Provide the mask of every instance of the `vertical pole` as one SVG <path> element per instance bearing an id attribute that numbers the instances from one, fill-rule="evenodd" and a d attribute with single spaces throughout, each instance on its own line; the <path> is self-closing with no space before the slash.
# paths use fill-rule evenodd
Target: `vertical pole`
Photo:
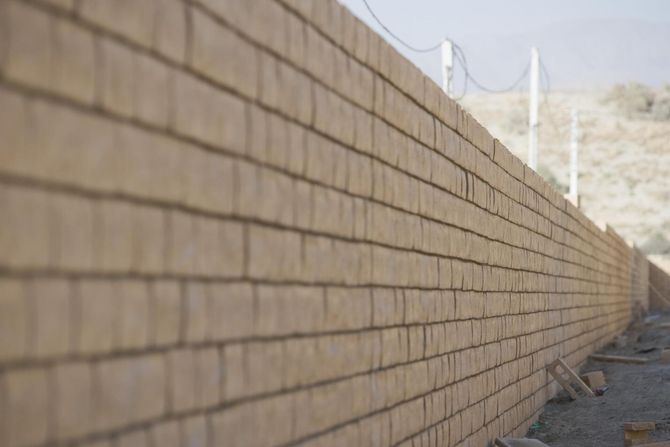
<path id="1" fill-rule="evenodd" d="M 569 194 L 574 200 L 576 203 L 578 195 L 578 113 L 576 109 L 571 110 L 571 128 L 570 151 L 570 175 Z"/>
<path id="2" fill-rule="evenodd" d="M 529 120 L 529 141 L 528 164 L 533 170 L 537 170 L 538 156 L 538 152 L 537 145 L 538 137 L 537 133 L 538 129 L 539 86 L 539 53 L 536 47 L 531 47 L 530 74 L 530 81 Z"/>
<path id="3" fill-rule="evenodd" d="M 442 65 L 443 87 L 443 92 L 453 99 L 453 44 L 449 39 L 445 39 L 442 44 Z"/>

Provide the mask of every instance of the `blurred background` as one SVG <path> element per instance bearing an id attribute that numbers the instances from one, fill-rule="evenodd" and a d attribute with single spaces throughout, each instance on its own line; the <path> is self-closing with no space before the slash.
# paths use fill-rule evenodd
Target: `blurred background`
<path id="1" fill-rule="evenodd" d="M 607 222 L 670 272 L 670 50 L 670 2 L 662 0 L 549 0 L 540 2 L 529 0 L 504 1 L 480 0 L 457 2 L 434 0 L 367 0 L 369 10 L 363 0 L 341 0 L 349 9 L 385 38 L 438 84 L 442 84 L 440 48 L 430 51 L 413 51 L 388 34 L 380 22 L 408 45 L 420 50 L 432 48 L 446 37 L 458 45 L 467 59 L 468 71 L 478 84 L 466 81 L 463 65 L 456 62 L 453 77 L 455 98 L 524 162 L 528 157 L 528 77 L 525 73 L 531 47 L 538 47 L 543 67 L 539 110 L 538 171 L 561 192 L 568 192 L 571 111 L 578 112 L 579 190 L 582 210 L 595 221 Z M 490 90 L 508 90 L 500 94 L 484 91 L 480 86 Z"/>

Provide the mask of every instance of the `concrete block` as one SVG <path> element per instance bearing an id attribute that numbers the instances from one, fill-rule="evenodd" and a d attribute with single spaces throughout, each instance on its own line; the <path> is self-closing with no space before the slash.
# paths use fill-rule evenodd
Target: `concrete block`
<path id="1" fill-rule="evenodd" d="M 25 295 L 25 283 L 19 280 L 7 278 L 0 280 L 0 360 L 3 361 L 21 358 L 25 355 L 28 345 L 28 324 L 29 320 L 28 301 Z"/>
<path id="2" fill-rule="evenodd" d="M 6 52 L 6 60 L 4 69 L 6 77 L 21 84 L 48 90 L 52 85 L 53 64 L 54 52 L 51 31 L 53 19 L 45 12 L 25 3 L 11 2 L 7 6 L 3 14 L 7 14 L 7 33 L 9 37 Z"/>
<path id="3" fill-rule="evenodd" d="M 115 345 L 121 349 L 140 349 L 147 347 L 149 336 L 149 316 L 150 310 L 149 303 L 148 286 L 144 281 L 136 280 L 126 280 L 116 283 L 116 301 L 118 320 L 116 324 Z"/>
<path id="4" fill-rule="evenodd" d="M 90 365 L 83 363 L 66 363 L 57 366 L 52 370 L 50 379 L 55 388 L 55 392 L 58 397 L 56 401 L 56 407 L 53 411 L 52 417 L 55 422 L 55 438 L 60 439 L 68 439 L 89 433 L 93 427 L 93 394 L 92 371 Z"/>
<path id="5" fill-rule="evenodd" d="M 257 51 L 253 46 L 229 29 L 218 23 L 212 18 L 196 9 L 193 13 L 193 34 L 192 65 L 195 70 L 216 82 L 224 85 L 252 98 L 257 97 L 258 75 L 259 71 Z"/>
<path id="6" fill-rule="evenodd" d="M 45 370 L 41 368 L 12 370 L 4 373 L 0 378 L 4 388 L 4 393 L 6 417 L 4 430 L 6 430 L 5 439 L 8 446 L 14 446 L 31 445 L 43 443 L 48 440 L 50 398 L 47 383 L 47 375 Z"/>
<path id="7" fill-rule="evenodd" d="M 155 31 L 153 47 L 159 53 L 177 62 L 183 62 L 185 58 L 187 34 L 187 15 L 186 10 L 189 7 L 178 0 L 162 0 L 159 7 L 155 11 Z"/>
<path id="8" fill-rule="evenodd" d="M 252 334 L 254 330 L 254 299 L 252 286 L 248 284 L 213 283 L 208 284 L 208 315 L 207 330 L 209 339 L 218 341 L 222 340 L 246 337 Z"/>
<path id="9" fill-rule="evenodd" d="M 146 48 L 150 48 L 154 34 L 154 25 L 157 10 L 162 8 L 161 3 L 151 0 L 138 2 L 131 0 L 123 0 L 119 2 L 112 0 L 102 0 L 93 2 L 82 2 L 78 7 L 78 12 L 83 20 L 88 21 L 124 38 L 132 41 Z"/>
<path id="10" fill-rule="evenodd" d="M 101 59 L 100 65 L 101 73 L 101 101 L 103 108 L 111 112 L 127 117 L 133 117 L 136 94 L 136 61 L 137 55 L 129 48 L 112 40 L 106 39 L 100 43 Z"/>
<path id="11" fill-rule="evenodd" d="M 114 286 L 112 281 L 106 280 L 87 280 L 78 282 L 77 299 L 78 312 L 80 321 L 76 339 L 76 351 L 83 353 L 100 353 L 109 352 L 114 345 L 114 332 L 116 327 L 118 310 Z"/>
<path id="12" fill-rule="evenodd" d="M 169 95 L 166 94 L 172 86 L 171 79 L 174 75 L 168 66 L 149 56 L 139 54 L 135 56 L 135 71 L 134 80 L 135 84 L 134 107 L 134 116 L 139 120 L 145 123 L 162 128 L 167 128 L 169 121 Z"/>
<path id="13" fill-rule="evenodd" d="M 54 24 L 53 59 L 53 88 L 58 93 L 86 104 L 92 104 L 95 98 L 96 78 L 95 41 L 92 33 L 67 21 L 57 19 Z"/>
<path id="14" fill-rule="evenodd" d="M 71 329 L 74 325 L 73 316 L 73 300 L 71 284 L 67 280 L 59 279 L 39 279 L 31 282 L 28 289 L 28 296 L 33 310 L 33 325 L 31 329 L 33 351 L 31 354 L 37 357 L 57 357 L 70 353 Z"/>
<path id="15" fill-rule="evenodd" d="M 153 322 L 151 326 L 153 329 L 150 339 L 153 344 L 160 346 L 173 344 L 177 342 L 179 338 L 181 325 L 181 316 L 182 306 L 181 289 L 178 282 L 169 280 L 157 280 L 150 285 L 150 289 L 152 304 L 151 306 L 152 310 L 150 317 Z"/>
<path id="16" fill-rule="evenodd" d="M 167 355 L 168 381 L 168 401 L 170 404 L 170 411 L 175 412 L 187 411 L 196 407 L 196 392 L 195 361 L 194 351 L 190 349 L 180 349 L 171 351 Z"/>

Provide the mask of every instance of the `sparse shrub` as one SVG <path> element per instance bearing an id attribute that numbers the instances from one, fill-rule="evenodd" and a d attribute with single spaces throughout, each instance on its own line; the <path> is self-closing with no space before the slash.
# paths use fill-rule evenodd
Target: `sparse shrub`
<path id="1" fill-rule="evenodd" d="M 608 92 L 605 101 L 614 103 L 625 115 L 630 117 L 642 114 L 646 114 L 650 112 L 654 103 L 655 95 L 654 91 L 649 87 L 643 84 L 636 82 L 630 82 L 626 84 L 617 84 Z"/>
<path id="2" fill-rule="evenodd" d="M 670 120 L 670 87 L 666 85 L 666 87 L 655 96 L 654 102 L 651 109 L 651 115 L 653 119 L 661 121 Z"/>

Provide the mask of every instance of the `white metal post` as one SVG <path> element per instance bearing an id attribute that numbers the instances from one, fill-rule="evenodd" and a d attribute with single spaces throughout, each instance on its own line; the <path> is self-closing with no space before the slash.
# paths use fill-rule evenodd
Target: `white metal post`
<path id="1" fill-rule="evenodd" d="M 538 156 L 537 141 L 538 143 L 538 118 L 539 96 L 539 53 L 536 47 L 531 47 L 530 74 L 530 83 L 529 87 L 530 91 L 529 110 L 529 141 L 528 164 L 533 170 L 537 170 Z"/>
<path id="2" fill-rule="evenodd" d="M 453 44 L 449 39 L 445 39 L 442 44 L 442 66 L 443 86 L 443 90 L 448 96 L 453 98 Z"/>
<path id="3" fill-rule="evenodd" d="M 574 203 L 578 202 L 578 113 L 576 109 L 571 110 L 571 128 L 570 151 L 570 175 L 569 194 L 573 200 Z"/>

